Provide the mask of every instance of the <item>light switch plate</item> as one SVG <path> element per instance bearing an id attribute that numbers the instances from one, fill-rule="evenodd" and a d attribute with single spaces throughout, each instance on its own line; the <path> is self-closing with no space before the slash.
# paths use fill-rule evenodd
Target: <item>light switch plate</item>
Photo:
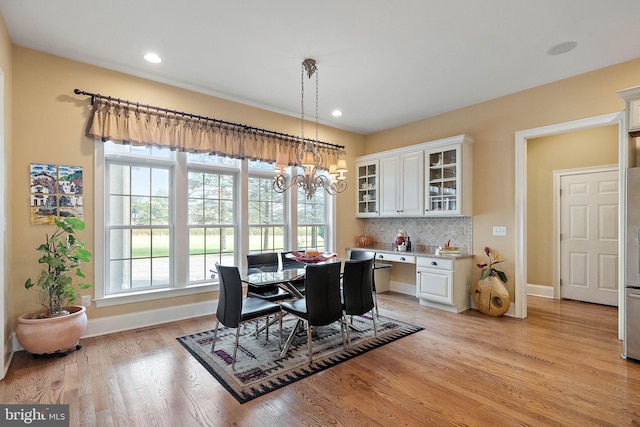
<path id="1" fill-rule="evenodd" d="M 493 236 L 507 236 L 507 227 L 505 226 L 494 226 L 493 229 Z"/>

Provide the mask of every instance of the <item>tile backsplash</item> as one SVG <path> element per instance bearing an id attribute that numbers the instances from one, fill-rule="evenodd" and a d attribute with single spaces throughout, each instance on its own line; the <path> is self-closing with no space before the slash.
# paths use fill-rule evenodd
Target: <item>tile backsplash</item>
<path id="1" fill-rule="evenodd" d="M 366 220 L 366 233 L 372 237 L 377 244 L 387 244 L 391 247 L 400 229 L 404 230 L 408 235 L 412 243 L 413 250 L 417 250 L 419 245 L 438 247 L 445 245 L 449 239 L 452 246 L 459 246 L 462 253 L 472 253 L 472 217 L 444 217 L 442 218 L 374 218 Z"/>

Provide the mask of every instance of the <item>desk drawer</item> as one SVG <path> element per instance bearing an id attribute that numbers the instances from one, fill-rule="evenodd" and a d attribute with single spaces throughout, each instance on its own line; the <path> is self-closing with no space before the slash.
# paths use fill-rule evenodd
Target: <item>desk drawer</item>
<path id="1" fill-rule="evenodd" d="M 400 254 L 380 253 L 376 253 L 376 260 L 383 260 L 385 261 L 396 262 L 414 264 L 416 263 L 416 258 L 414 255 Z"/>
<path id="2" fill-rule="evenodd" d="M 448 259 L 439 258 L 421 257 L 417 257 L 417 267 L 427 267 L 431 269 L 448 270 L 453 270 L 453 266 L 454 260 Z"/>

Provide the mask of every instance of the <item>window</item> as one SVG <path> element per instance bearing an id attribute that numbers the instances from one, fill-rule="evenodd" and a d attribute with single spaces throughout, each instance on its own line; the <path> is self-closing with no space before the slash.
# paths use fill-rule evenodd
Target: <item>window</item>
<path id="1" fill-rule="evenodd" d="M 215 269 L 215 262 L 225 265 L 230 265 L 234 263 L 235 235 L 234 177 L 231 173 L 214 173 L 189 170 L 187 188 L 188 194 L 189 260 L 189 282 L 202 282 L 210 278 Z"/>
<path id="2" fill-rule="evenodd" d="M 273 172 L 266 176 L 257 174 L 251 170 L 248 182 L 248 211 L 249 233 L 249 253 L 266 252 L 278 252 L 284 250 L 286 237 L 285 230 L 285 200 L 284 193 L 275 192 L 272 187 L 273 179 Z M 254 166 L 255 162 L 250 162 L 250 169 L 265 169 L 259 164 Z M 272 170 L 274 166 L 268 165 Z"/>
<path id="3" fill-rule="evenodd" d="M 247 252 L 278 251 L 313 248 L 324 251 L 331 250 L 328 197 L 324 191 L 319 191 L 308 201 L 301 190 L 292 189 L 282 194 L 272 190 L 273 166 L 262 162 L 244 161 L 204 154 L 190 154 L 161 149 L 98 142 L 96 146 L 96 242 L 94 253 L 96 264 L 95 296 L 98 307 L 205 292 L 218 289 L 214 272 L 216 262 L 227 265 L 243 265 Z"/>
<path id="4" fill-rule="evenodd" d="M 170 177 L 173 173 L 173 167 L 165 164 L 166 160 L 158 159 L 155 153 L 147 149 L 138 150 L 137 155 L 146 159 L 144 166 L 128 161 L 124 156 L 107 160 L 107 201 L 105 235 L 108 249 L 106 272 L 106 295 L 135 291 L 147 288 L 171 286 L 171 254 L 169 250 L 173 237 L 171 203 L 173 191 L 170 184 Z"/>

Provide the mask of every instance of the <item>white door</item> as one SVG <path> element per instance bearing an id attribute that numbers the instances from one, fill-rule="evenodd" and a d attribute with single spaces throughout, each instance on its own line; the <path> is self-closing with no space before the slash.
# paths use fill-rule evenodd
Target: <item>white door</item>
<path id="1" fill-rule="evenodd" d="M 618 171 L 605 171 L 570 175 L 563 175 L 560 179 L 561 195 L 560 199 L 561 237 L 560 247 L 561 283 L 561 298 L 570 299 L 614 306 L 618 304 Z"/>

